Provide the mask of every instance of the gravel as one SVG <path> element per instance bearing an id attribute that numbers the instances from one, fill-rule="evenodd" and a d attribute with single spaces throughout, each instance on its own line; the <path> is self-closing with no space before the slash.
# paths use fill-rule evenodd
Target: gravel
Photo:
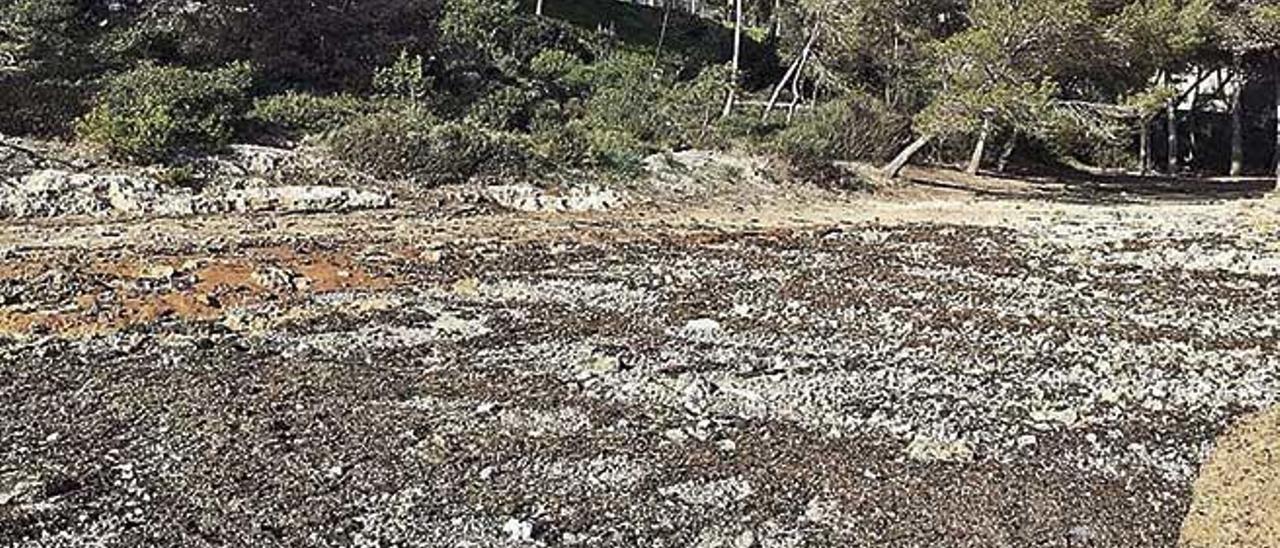
<path id="1" fill-rule="evenodd" d="M 1229 230 L 1197 217 L 1171 220 L 1157 233 L 1152 218 L 1074 225 L 1051 219 L 1018 227 L 923 223 L 845 225 L 817 229 L 661 231 L 588 238 L 575 228 L 540 238 L 467 238 L 399 247 L 368 241 L 270 241 L 210 249 L 169 249 L 168 265 L 199 255 L 261 273 L 259 284 L 223 288 L 220 305 L 113 324 L 140 303 L 165 302 L 191 290 L 182 272 L 140 268 L 132 277 L 91 266 L 118 261 L 127 249 L 11 251 L 20 269 L 0 276 L 0 366 L 0 546 L 833 546 L 1175 546 L 1197 472 L 1218 433 L 1242 414 L 1276 405 L 1280 387 L 1280 275 L 1274 269 L 1276 233 Z M 325 290 L 320 278 L 299 286 L 297 274 L 317 260 L 317 252 L 352 258 L 379 283 Z M 23 331 L 21 317 L 57 312 L 44 331 Z M 102 329 L 76 331 L 76 322 L 91 320 Z"/>

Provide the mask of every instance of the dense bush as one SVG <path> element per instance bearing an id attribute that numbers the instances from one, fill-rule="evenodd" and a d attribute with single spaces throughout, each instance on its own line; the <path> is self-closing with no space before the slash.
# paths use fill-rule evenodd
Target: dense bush
<path id="1" fill-rule="evenodd" d="M 182 151 L 198 152 L 214 150 L 226 144 L 235 131 L 235 126 L 247 100 L 247 92 L 252 80 L 248 65 L 237 64 L 213 71 L 200 71 L 175 67 L 146 66 L 111 77 L 94 100 L 92 110 L 80 121 L 79 131 L 86 140 L 100 145 L 116 158 L 147 162 L 162 161 Z"/>
<path id="2" fill-rule="evenodd" d="M 51 136 L 63 135 L 73 129 L 74 121 L 82 115 L 85 107 L 83 86 L 71 82 L 51 81 L 38 81 L 22 75 L 0 79 L 0 133 Z"/>
<path id="3" fill-rule="evenodd" d="M 570 76 L 576 72 L 581 71 L 584 63 L 580 58 L 568 52 L 558 49 L 544 50 L 532 58 L 528 65 L 529 72 L 531 76 L 544 82 L 564 85 L 569 82 Z"/>
<path id="4" fill-rule="evenodd" d="M 473 103 L 469 109 L 466 117 L 468 121 L 476 125 L 501 130 L 527 130 L 532 122 L 533 111 L 540 96 L 537 91 L 520 85 L 499 86 Z"/>
<path id="5" fill-rule="evenodd" d="M 383 96 L 418 101 L 426 99 L 432 86 L 432 80 L 427 76 L 424 61 L 421 55 L 412 55 L 403 49 L 395 62 L 387 66 L 378 68 L 374 72 L 372 80 L 374 90 Z"/>
<path id="6" fill-rule="evenodd" d="M 563 169 L 591 167 L 600 163 L 589 137 L 589 132 L 580 121 L 575 120 L 561 125 L 546 125 L 532 134 L 536 154 L 547 161 L 552 166 Z"/>
<path id="7" fill-rule="evenodd" d="M 909 134 L 910 120 L 888 108 L 877 99 L 855 92 L 807 111 L 798 113 L 795 122 L 776 136 L 774 142 L 777 150 L 798 166 L 813 166 L 839 160 L 881 162 L 893 156 L 896 147 Z"/>
<path id="8" fill-rule="evenodd" d="M 532 153 L 533 144 L 529 138 L 504 132 L 489 130 L 459 122 L 439 122 L 431 116 L 420 112 L 385 111 L 361 117 L 336 132 L 328 141 L 335 156 L 353 167 L 380 177 L 391 178 L 407 178 L 429 184 L 459 183 L 477 179 L 496 179 L 517 176 L 537 168 L 539 161 Z"/>
<path id="9" fill-rule="evenodd" d="M 251 121 L 263 127 L 266 131 L 281 132 L 293 136 L 324 133 L 338 129 L 360 115 L 369 113 L 373 108 L 372 102 L 350 95 L 320 96 L 295 92 L 288 92 L 284 94 L 269 96 L 256 100 L 249 115 Z"/>
<path id="10" fill-rule="evenodd" d="M 721 67 L 708 68 L 692 81 L 680 82 L 654 75 L 651 57 L 621 54 L 590 66 L 585 78 L 590 82 L 591 90 L 584 104 L 583 118 L 591 127 L 612 136 L 602 141 L 613 143 L 630 142 L 647 143 L 650 150 L 677 149 L 700 145 L 718 116 L 725 89 L 726 71 Z"/>

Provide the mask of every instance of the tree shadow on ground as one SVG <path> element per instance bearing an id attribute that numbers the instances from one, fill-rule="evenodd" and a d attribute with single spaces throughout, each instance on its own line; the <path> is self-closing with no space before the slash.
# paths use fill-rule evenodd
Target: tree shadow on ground
<path id="1" fill-rule="evenodd" d="M 906 179 L 915 184 L 933 188 L 968 192 L 984 198 L 1038 200 L 1078 204 L 1129 204 L 1159 202 L 1193 202 L 1258 199 L 1278 190 L 1275 178 L 1251 177 L 1220 177 L 1140 175 L 1123 173 L 1092 173 L 1071 170 L 1031 169 L 1012 170 L 1004 173 L 984 172 L 976 176 L 946 167 L 912 167 L 904 173 Z"/>

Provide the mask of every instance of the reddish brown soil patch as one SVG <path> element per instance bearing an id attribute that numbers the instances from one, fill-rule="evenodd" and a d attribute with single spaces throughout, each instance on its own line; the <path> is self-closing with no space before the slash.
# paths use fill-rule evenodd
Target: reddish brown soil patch
<path id="1" fill-rule="evenodd" d="M 265 249 L 240 257 L 215 258 L 184 256 L 161 257 L 150 261 L 131 259 L 95 262 L 87 270 L 89 274 L 117 280 L 122 290 L 106 294 L 84 292 L 63 308 L 32 311 L 0 311 L 0 333 L 21 336 L 50 333 L 71 337 L 80 337 L 111 332 L 172 317 L 187 320 L 217 320 L 229 309 L 274 300 L 294 301 L 312 294 L 347 290 L 385 289 L 395 284 L 393 277 L 373 271 L 340 252 L 301 255 L 284 249 Z M 299 277 L 296 288 L 266 287 L 255 274 L 269 268 L 278 269 Z M 25 263 L 0 269 L 0 278 L 20 279 L 32 277 L 38 271 L 33 263 Z M 138 285 L 142 280 L 159 284 L 162 288 L 149 290 Z"/>

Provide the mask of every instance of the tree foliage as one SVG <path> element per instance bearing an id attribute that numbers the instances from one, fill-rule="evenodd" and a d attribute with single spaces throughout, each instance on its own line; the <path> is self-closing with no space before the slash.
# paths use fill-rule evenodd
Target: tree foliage
<path id="1" fill-rule="evenodd" d="M 648 7 L 611 0 L 547 3 L 540 17 L 527 0 L 308 0 L 191 2 L 184 0 L 0 0 L 0 107 L 7 111 L 0 132 L 65 134 L 68 128 L 130 160 L 155 161 L 184 150 L 210 150 L 231 139 L 317 139 L 338 147 L 369 127 L 449 138 L 472 130 L 568 168 L 626 165 L 651 152 L 692 147 L 764 147 L 792 158 L 874 159 L 918 136 L 938 137 L 944 143 L 984 142 L 990 136 L 1019 140 L 1051 155 L 1069 155 L 1102 142 L 1124 147 L 1197 76 L 1222 68 L 1246 81 L 1261 81 L 1280 65 L 1280 4 L 1265 0 L 745 0 L 741 72 L 732 79 L 726 64 L 734 51 L 730 4 L 704 3 L 705 12 L 683 14 L 684 2 Z M 727 117 L 718 112 L 730 93 L 743 99 Z M 241 67 L 235 89 L 224 86 L 227 66 Z M 888 143 L 841 143 L 837 140 L 877 139 Z M 385 173 L 419 173 L 424 170 L 396 168 Z M 413 145 L 412 149 L 467 150 Z"/>

